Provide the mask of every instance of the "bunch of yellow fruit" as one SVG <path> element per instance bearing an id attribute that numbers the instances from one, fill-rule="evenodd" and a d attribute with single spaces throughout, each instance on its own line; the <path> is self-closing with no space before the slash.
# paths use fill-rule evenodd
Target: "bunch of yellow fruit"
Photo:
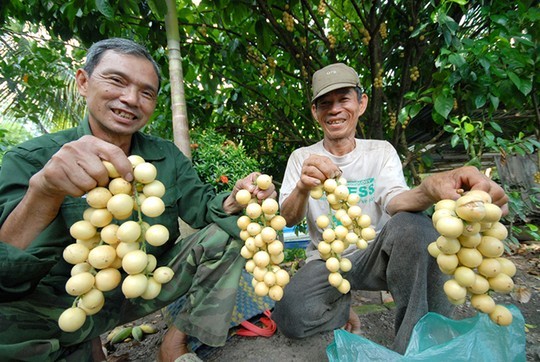
<path id="1" fill-rule="evenodd" d="M 260 204 L 252 197 L 250 192 L 244 189 L 237 192 L 236 199 L 239 204 L 246 205 L 244 213 L 238 220 L 237 224 L 241 231 L 240 238 L 245 242 L 240 254 L 247 260 L 245 268 L 253 277 L 252 281 L 256 296 L 269 296 L 272 300 L 279 301 L 283 295 L 283 288 L 289 283 L 290 279 L 288 272 L 280 266 L 284 259 L 283 244 L 278 238 L 278 234 L 286 225 L 286 221 L 282 216 L 278 215 L 279 207 L 278 203 L 275 199 L 267 198 Z M 257 187 L 262 190 L 268 189 L 272 184 L 272 177 L 263 173 L 256 180 Z"/>
<path id="2" fill-rule="evenodd" d="M 87 316 L 97 314 L 105 304 L 104 292 L 112 290 L 122 283 L 121 288 L 126 298 L 140 297 L 148 300 L 156 298 L 161 290 L 161 285 L 170 281 L 175 273 L 167 266 L 157 267 L 157 259 L 151 254 L 146 253 L 146 243 L 155 246 L 161 246 L 169 240 L 169 231 L 165 226 L 158 224 L 151 225 L 143 220 L 143 215 L 153 218 L 161 215 L 165 209 L 165 204 L 161 198 L 165 193 L 165 187 L 157 178 L 157 168 L 139 156 L 133 155 L 128 157 L 133 167 L 134 183 L 128 182 L 120 176 L 111 163 L 103 161 L 109 175 L 109 185 L 94 188 L 85 195 L 88 207 L 82 215 L 83 219 L 76 222 L 70 227 L 70 234 L 76 241 L 65 248 L 63 252 L 63 259 L 72 265 L 71 275 L 65 286 L 67 293 L 75 297 L 73 305 L 61 314 L 58 321 L 60 328 L 68 333 L 78 330 L 85 322 Z M 128 220 L 134 211 L 137 212 L 137 220 Z M 128 274 L 123 281 L 121 270 Z"/>
<path id="3" fill-rule="evenodd" d="M 496 304 L 489 292 L 510 293 L 514 287 L 514 283 L 512 279 L 516 272 L 516 268 L 513 262 L 502 256 L 504 252 L 504 240 L 508 234 L 506 227 L 499 221 L 502 215 L 501 209 L 496 205 L 491 203 L 491 196 L 483 191 L 473 190 L 463 194 L 458 200 L 442 200 L 437 203 L 432 218 L 433 224 L 441 236 L 427 247 L 431 256 L 436 257 L 441 272 L 454 276 L 444 284 L 444 290 L 449 300 L 456 305 L 463 304 L 469 296 L 471 305 L 480 312 L 489 314 L 492 321 L 500 325 L 509 325 L 512 321 L 512 315 L 506 307 Z"/>
<path id="4" fill-rule="evenodd" d="M 350 292 L 350 282 L 342 276 L 340 272 L 348 272 L 352 267 L 350 260 L 340 255 L 351 245 L 355 245 L 359 249 L 367 248 L 368 242 L 374 239 L 376 235 L 375 229 L 371 225 L 371 219 L 367 214 L 363 214 L 359 204 L 360 199 L 359 195 L 350 193 L 345 178 L 341 177 L 337 179 L 328 179 L 320 186 L 312 190 L 310 194 L 313 199 L 321 199 L 325 195 L 330 207 L 330 215 L 320 215 L 316 220 L 317 226 L 323 230 L 322 237 L 317 246 L 321 258 L 326 261 L 326 266 L 330 273 L 328 279 L 330 284 L 338 289 L 343 294 Z"/>

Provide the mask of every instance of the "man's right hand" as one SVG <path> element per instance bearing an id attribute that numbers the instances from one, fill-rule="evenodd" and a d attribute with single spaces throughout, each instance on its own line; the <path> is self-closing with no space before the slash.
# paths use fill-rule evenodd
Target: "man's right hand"
<path id="1" fill-rule="evenodd" d="M 333 178 L 340 176 L 342 172 L 327 156 L 311 155 L 303 162 L 300 180 L 299 180 L 297 184 L 298 189 L 303 192 L 308 192 L 314 188 L 322 184 L 326 179 Z"/>

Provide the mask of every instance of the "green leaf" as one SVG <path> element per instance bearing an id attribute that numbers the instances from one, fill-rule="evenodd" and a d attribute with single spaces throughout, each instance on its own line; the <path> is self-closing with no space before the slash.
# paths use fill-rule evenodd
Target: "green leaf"
<path id="1" fill-rule="evenodd" d="M 436 112 L 445 118 L 447 118 L 453 107 L 453 98 L 449 93 L 449 91 L 440 94 L 435 98 L 434 103 L 434 108 Z"/>
<path id="2" fill-rule="evenodd" d="M 468 122 L 465 122 L 464 125 L 464 129 L 466 133 L 470 133 L 474 132 L 475 128 L 474 125 Z"/>
<path id="3" fill-rule="evenodd" d="M 149 5 L 151 11 L 155 14 L 158 19 L 163 19 L 165 16 L 167 12 L 167 8 L 165 0 L 147 0 L 147 4 Z"/>
<path id="4" fill-rule="evenodd" d="M 487 99 L 487 98 L 484 94 L 480 94 L 475 97 L 474 102 L 476 108 L 481 108 L 486 103 Z"/>
<path id="5" fill-rule="evenodd" d="M 460 137 L 457 135 L 453 135 L 451 139 L 451 144 L 452 148 L 455 148 L 456 146 L 460 141 Z"/>
<path id="6" fill-rule="evenodd" d="M 96 0 L 95 2 L 97 8 L 99 12 L 107 18 L 107 19 L 112 20 L 114 16 L 114 12 L 108 0 Z"/>

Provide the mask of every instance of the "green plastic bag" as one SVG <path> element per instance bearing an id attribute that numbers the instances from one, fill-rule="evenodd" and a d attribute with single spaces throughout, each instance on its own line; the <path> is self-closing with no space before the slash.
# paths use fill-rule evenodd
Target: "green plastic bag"
<path id="1" fill-rule="evenodd" d="M 473 361 L 508 362 L 512 361 L 519 362 L 526 360 L 524 319 L 518 308 L 512 305 L 507 305 L 513 316 L 513 323 L 507 327 L 499 326 L 492 322 L 487 314 L 479 313 L 474 317 L 461 320 L 454 320 L 435 313 L 427 313 L 414 327 L 406 353 L 402 355 L 360 336 L 355 335 L 343 330 L 335 330 L 334 335 L 334 341 L 325 349 L 330 362 L 387 361 L 461 361 L 466 362 Z"/>

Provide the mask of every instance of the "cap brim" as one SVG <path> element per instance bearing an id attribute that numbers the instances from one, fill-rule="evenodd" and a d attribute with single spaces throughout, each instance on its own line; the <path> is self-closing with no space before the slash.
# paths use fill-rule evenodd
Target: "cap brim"
<path id="1" fill-rule="evenodd" d="M 356 87 L 358 84 L 347 82 L 345 83 L 338 83 L 330 85 L 322 89 L 318 94 L 314 95 L 311 102 L 313 103 L 316 99 L 328 93 L 337 89 L 344 88 Z"/>

